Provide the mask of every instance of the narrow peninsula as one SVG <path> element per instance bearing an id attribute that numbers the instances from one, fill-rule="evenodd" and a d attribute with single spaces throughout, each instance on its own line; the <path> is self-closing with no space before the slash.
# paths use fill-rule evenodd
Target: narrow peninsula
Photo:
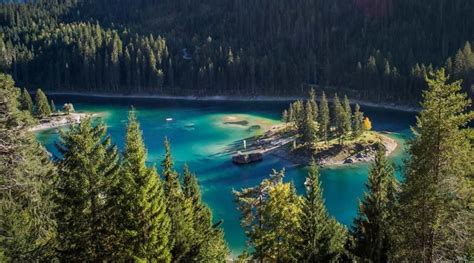
<path id="1" fill-rule="evenodd" d="M 378 150 L 383 149 L 387 156 L 393 153 L 398 147 L 398 143 L 385 132 L 372 131 L 372 124 L 369 118 L 364 116 L 357 103 L 353 109 L 346 95 L 341 103 L 337 93 L 334 97 L 331 109 L 323 92 L 318 106 L 315 93 L 312 89 L 306 101 L 299 100 L 291 104 L 289 108 L 283 112 L 282 117 L 283 124 L 275 125 L 261 135 L 245 139 L 243 149 L 239 149 L 238 154 L 233 156 L 233 161 L 237 158 L 251 161 L 254 159 L 244 157 L 258 154 L 259 158 L 253 158 L 260 161 L 266 155 L 270 154 L 292 162 L 298 165 L 308 165 L 313 158 L 320 165 L 339 165 L 373 161 Z"/>

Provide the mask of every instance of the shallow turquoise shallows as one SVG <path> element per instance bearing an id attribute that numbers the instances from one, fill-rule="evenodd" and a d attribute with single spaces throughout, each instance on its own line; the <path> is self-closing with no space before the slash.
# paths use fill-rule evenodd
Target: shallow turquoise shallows
<path id="1" fill-rule="evenodd" d="M 96 112 L 106 124 L 114 142 L 122 149 L 127 119 L 127 112 L 132 105 L 136 108 L 148 151 L 148 162 L 158 166 L 163 156 L 162 142 L 166 135 L 170 141 L 177 171 L 181 171 L 182 165 L 186 162 L 197 175 L 205 202 L 211 207 L 215 221 L 223 219 L 226 239 L 234 255 L 239 254 L 246 246 L 246 239 L 239 222 L 239 214 L 233 202 L 232 190 L 256 185 L 270 173 L 272 168 L 279 169 L 286 168 L 286 181 L 293 181 L 299 192 L 303 193 L 303 184 L 307 170 L 303 167 L 296 167 L 289 163 L 268 155 L 262 162 L 245 166 L 236 166 L 229 160 L 233 152 L 232 145 L 242 145 L 242 139 L 262 132 L 263 129 L 279 122 L 281 112 L 289 102 L 229 102 L 115 98 L 106 98 L 74 96 L 52 96 L 57 105 L 61 105 L 65 102 L 72 102 L 77 111 Z M 369 165 L 364 164 L 322 168 L 322 184 L 327 207 L 330 214 L 349 227 L 357 211 L 358 200 L 362 197 Z M 415 122 L 414 113 L 403 112 L 376 108 L 362 107 L 363 112 L 372 120 L 373 129 L 393 132 L 392 137 L 403 143 L 410 133 L 409 126 Z M 38 133 L 37 137 L 51 153 L 57 154 L 54 144 L 57 140 L 57 131 L 51 130 Z M 399 167 L 404 156 L 403 149 L 398 149 L 392 158 Z M 225 123 L 239 120 L 249 121 L 247 125 Z"/>

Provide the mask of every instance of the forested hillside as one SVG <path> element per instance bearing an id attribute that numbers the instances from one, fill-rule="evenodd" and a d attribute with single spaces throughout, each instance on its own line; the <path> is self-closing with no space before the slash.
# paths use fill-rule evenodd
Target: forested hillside
<path id="1" fill-rule="evenodd" d="M 473 94 L 474 74 L 474 2 L 459 0 L 448 1 L 440 0 L 311 0 L 263 0 L 259 1 L 239 0 L 203 0 L 199 1 L 179 0 L 57 0 L 53 1 L 37 0 L 22 4 L 0 4 L 0 68 L 12 75 L 19 85 L 34 88 L 39 86 L 52 90 L 94 91 L 120 93 L 148 93 L 182 95 L 299 95 L 308 93 L 309 87 L 324 88 L 328 93 L 337 92 L 351 97 L 379 102 L 416 103 L 421 97 L 421 90 L 425 88 L 424 74 L 431 69 L 443 66 L 456 79 L 464 79 L 463 89 Z"/>

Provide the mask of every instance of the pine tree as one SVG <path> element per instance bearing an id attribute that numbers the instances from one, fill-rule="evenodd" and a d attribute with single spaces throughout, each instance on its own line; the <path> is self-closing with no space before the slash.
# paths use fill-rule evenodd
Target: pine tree
<path id="1" fill-rule="evenodd" d="M 115 200 L 110 200 L 113 183 L 119 169 L 117 148 L 111 145 L 110 137 L 106 137 L 106 128 L 102 123 L 93 127 L 91 119 L 86 119 L 80 124 L 72 127 L 67 131 L 60 131 L 60 142 L 57 146 L 62 157 L 58 163 L 59 175 L 56 184 L 56 194 L 55 198 L 57 206 L 55 210 L 58 236 L 58 258 L 62 261 L 95 261 L 112 260 L 112 255 L 115 251 L 113 233 L 108 232 L 112 227 L 109 220 L 109 206 Z"/>
<path id="2" fill-rule="evenodd" d="M 167 215 L 166 200 L 161 180 L 154 167 L 146 167 L 147 151 L 142 136 L 139 123 L 136 117 L 135 110 L 132 109 L 129 113 L 125 148 L 123 156 L 123 163 L 115 192 L 117 203 L 116 207 L 118 220 L 120 225 L 118 234 L 122 236 L 120 242 L 120 249 L 123 254 L 119 254 L 121 259 L 133 260 L 135 258 L 145 259 L 148 261 L 171 262 L 170 248 L 168 243 L 168 239 L 170 235 L 171 225 L 169 216 Z"/>
<path id="3" fill-rule="evenodd" d="M 285 124 L 287 124 L 289 121 L 288 111 L 285 109 L 282 114 L 282 118 L 281 121 Z"/>
<path id="4" fill-rule="evenodd" d="M 334 219 L 329 216 L 324 203 L 323 194 L 319 177 L 319 171 L 314 159 L 310 162 L 308 176 L 305 184 L 307 191 L 303 201 L 301 217 L 301 225 L 298 234 L 301 238 L 301 242 L 298 245 L 299 260 L 303 262 L 335 262 L 340 257 L 344 250 L 344 245 L 346 237 L 346 229 Z"/>
<path id="5" fill-rule="evenodd" d="M 196 237 L 193 227 L 193 207 L 192 200 L 185 196 L 179 180 L 179 174 L 174 169 L 174 163 L 172 158 L 170 144 L 166 137 L 164 142 L 165 152 L 165 157 L 162 162 L 163 175 L 165 179 L 164 189 L 167 200 L 167 210 L 171 220 L 171 245 L 172 261 L 179 261 L 185 259 L 188 254 L 191 250 L 196 241 Z"/>
<path id="6" fill-rule="evenodd" d="M 460 81 L 449 82 L 443 69 L 429 74 L 426 79 L 429 89 L 423 93 L 422 111 L 418 115 L 416 125 L 413 129 L 415 137 L 409 144 L 409 157 L 405 167 L 405 178 L 401 187 L 400 204 L 394 231 L 395 237 L 394 260 L 401 260 L 420 261 L 424 262 L 469 260 L 472 256 L 473 238 L 472 223 L 473 217 L 471 212 L 467 212 L 466 208 L 472 206 L 474 167 L 472 161 L 472 143 L 469 138 L 470 131 L 464 128 L 474 117 L 474 113 L 468 110 L 471 103 L 466 94 L 460 93 L 461 88 Z"/>
<path id="7" fill-rule="evenodd" d="M 51 98 L 50 104 L 51 112 L 54 113 L 57 111 L 56 106 L 53 100 Z"/>
<path id="8" fill-rule="evenodd" d="M 323 92 L 320 104 L 319 117 L 319 128 L 320 136 L 323 140 L 327 142 L 328 140 L 330 129 L 330 115 L 328 103 L 325 93 Z"/>
<path id="9" fill-rule="evenodd" d="M 354 113 L 352 119 L 353 117 L 353 128 L 354 136 L 357 137 L 362 133 L 363 129 L 364 114 L 360 111 L 360 107 L 358 103 L 357 105 L 356 103 Z"/>
<path id="10" fill-rule="evenodd" d="M 317 140 L 317 133 L 318 129 L 317 124 L 314 120 L 311 103 L 309 101 L 306 103 L 305 112 L 305 117 L 303 125 L 302 125 L 300 133 L 302 134 L 302 138 L 304 143 L 311 145 Z"/>
<path id="11" fill-rule="evenodd" d="M 342 119 L 343 125 L 343 131 L 344 135 L 346 135 L 351 132 L 352 125 L 351 124 L 352 115 L 352 111 L 349 100 L 347 96 L 344 96 L 343 107 Z"/>
<path id="12" fill-rule="evenodd" d="M 341 103 L 337 94 L 336 95 L 335 93 L 333 102 L 332 119 L 332 124 L 335 128 L 335 135 L 342 139 L 342 137 L 344 133 L 344 125 L 345 113 L 344 108 Z"/>
<path id="13" fill-rule="evenodd" d="M 0 262 L 29 262 L 48 261 L 54 254 L 55 232 L 55 223 L 51 211 L 54 205 L 51 195 L 53 188 L 52 182 L 56 176 L 56 171 L 43 147 L 36 141 L 35 136 L 27 130 L 33 122 L 30 114 L 20 110 L 19 100 L 20 96 L 20 89 L 14 87 L 14 82 L 11 76 L 0 73 L 0 216 Z"/>
<path id="14" fill-rule="evenodd" d="M 314 119 L 313 120 L 313 121 L 318 122 L 318 105 L 317 105 L 315 92 L 313 88 L 311 88 L 309 92 L 309 97 L 308 102 L 310 105 L 312 114 Z"/>
<path id="15" fill-rule="evenodd" d="M 51 109 L 46 96 L 41 89 L 38 89 L 36 93 L 35 102 L 36 106 L 35 111 L 35 115 L 42 118 L 47 117 L 50 115 L 51 115 Z"/>
<path id="16" fill-rule="evenodd" d="M 367 191 L 363 199 L 359 204 L 359 212 L 354 221 L 354 226 L 351 233 L 354 238 L 355 242 L 352 252 L 363 261 L 378 262 L 387 262 L 391 243 L 389 229 L 392 223 L 394 207 L 396 201 L 397 183 L 395 178 L 393 165 L 385 158 L 385 151 L 382 147 L 377 153 L 373 164 L 370 170 L 367 184 L 366 185 Z"/>
<path id="17" fill-rule="evenodd" d="M 185 197 L 191 200 L 193 213 L 193 228 L 195 232 L 195 240 L 189 253 L 183 260 L 186 262 L 190 261 L 203 262 L 218 262 L 224 260 L 228 253 L 228 249 L 223 237 L 223 230 L 219 227 L 220 223 L 216 225 L 212 226 L 212 218 L 210 209 L 202 202 L 199 186 L 195 175 L 190 171 L 188 166 L 186 164 L 183 168 L 183 190 Z"/>
<path id="18" fill-rule="evenodd" d="M 266 248 L 265 257 L 277 262 L 297 262 L 297 254 L 293 246 L 301 240 L 299 236 L 295 234 L 300 226 L 299 218 L 301 211 L 301 198 L 296 194 L 296 190 L 293 184 L 280 181 L 268 188 L 268 195 L 263 210 L 263 214 L 264 230 L 261 237 L 256 241 Z"/>
<path id="19" fill-rule="evenodd" d="M 33 114 L 34 105 L 31 97 L 28 91 L 24 88 L 23 88 L 20 99 L 21 105 L 21 109 L 27 111 L 31 114 Z"/>
<path id="20" fill-rule="evenodd" d="M 265 207 L 267 199 L 268 191 L 271 187 L 281 182 L 284 176 L 284 170 L 277 172 L 274 169 L 269 179 L 265 179 L 257 186 L 243 189 L 240 191 L 233 191 L 237 208 L 241 214 L 241 224 L 245 231 L 246 236 L 249 238 L 249 244 L 253 247 L 254 251 L 252 254 L 253 258 L 261 261 L 268 256 L 268 250 L 270 249 L 265 242 L 264 236 L 268 230 L 265 226 Z"/>

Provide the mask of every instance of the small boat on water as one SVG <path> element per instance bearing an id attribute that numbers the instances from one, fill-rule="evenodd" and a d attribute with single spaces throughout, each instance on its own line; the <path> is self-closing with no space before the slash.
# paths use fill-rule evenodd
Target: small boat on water
<path id="1" fill-rule="evenodd" d="M 168 121 L 173 121 L 173 118 L 166 118 L 166 121 L 170 122 Z"/>
<path id="2" fill-rule="evenodd" d="M 263 156 L 262 152 L 258 151 L 243 153 L 239 151 L 237 154 L 232 156 L 232 161 L 236 164 L 247 164 L 255 162 L 262 161 L 263 160 Z"/>

